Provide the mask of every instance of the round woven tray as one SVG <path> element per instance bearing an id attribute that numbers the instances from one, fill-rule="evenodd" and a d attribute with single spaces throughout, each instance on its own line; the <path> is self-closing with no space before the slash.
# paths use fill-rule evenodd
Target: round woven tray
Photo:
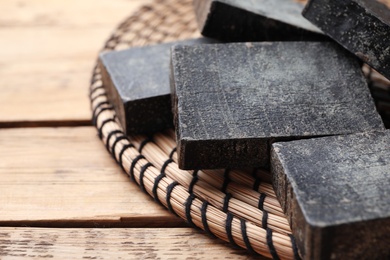
<path id="1" fill-rule="evenodd" d="M 96 67 L 93 73 L 90 91 L 91 104 L 93 113 L 93 121 L 97 128 L 101 139 L 105 144 L 107 149 L 122 168 L 140 187 L 144 191 L 175 214 L 186 220 L 192 226 L 197 227 L 232 244 L 246 249 L 253 254 L 258 254 L 276 259 L 290 259 L 299 258 L 289 225 L 277 200 L 270 181 L 270 174 L 262 170 L 221 170 L 183 171 L 178 168 L 177 163 L 176 145 L 173 130 L 169 130 L 150 136 L 126 136 L 116 117 L 114 109 L 108 100 L 102 84 L 100 70 Z M 195 19 L 192 8 L 191 0 L 156 0 L 150 5 L 142 7 L 139 11 L 119 25 L 107 41 L 102 51 L 118 50 L 132 47 L 198 37 Z M 367 75 L 372 75 L 371 70 L 366 69 Z"/>

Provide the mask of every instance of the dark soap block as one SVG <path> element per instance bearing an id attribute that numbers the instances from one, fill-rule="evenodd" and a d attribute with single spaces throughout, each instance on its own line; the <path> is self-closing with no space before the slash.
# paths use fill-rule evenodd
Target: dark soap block
<path id="1" fill-rule="evenodd" d="M 110 101 L 114 106 L 118 117 L 127 134 L 134 133 L 152 133 L 166 128 L 173 127 L 170 97 L 169 72 L 170 50 L 171 46 L 178 44 L 192 44 L 211 43 L 216 41 L 204 38 L 196 39 L 150 46 L 140 47 L 136 47 L 121 51 L 114 51 L 101 54 L 99 64 L 102 71 L 102 79 Z"/>
<path id="2" fill-rule="evenodd" d="M 320 40 L 327 39 L 320 30 L 302 17 L 301 13 L 304 7 L 304 5 L 295 0 L 244 0 L 194 0 L 194 5 L 198 23 L 202 35 L 213 38 L 225 41 L 269 41 Z"/>
<path id="3" fill-rule="evenodd" d="M 362 60 L 390 79 L 390 1 L 386 0 L 314 0 L 310 0 L 303 12 L 304 17 L 320 28 L 324 32 Z"/>
<path id="4" fill-rule="evenodd" d="M 183 169 L 238 167 L 252 166 L 257 167 L 269 167 L 269 155 L 271 142 L 277 141 L 361 132 L 374 129 L 383 129 L 383 124 L 375 108 L 358 60 L 336 44 L 329 42 L 265 42 L 263 43 L 245 43 L 213 44 L 193 46 L 177 46 L 172 49 L 171 72 L 171 82 L 174 116 L 178 146 L 179 167 Z"/>
<path id="5" fill-rule="evenodd" d="M 350 135 L 327 137 L 273 144 L 272 153 L 272 163 L 273 183 L 278 198 L 288 218 L 301 255 L 305 259 L 390 259 L 390 130 L 384 130 Z"/>

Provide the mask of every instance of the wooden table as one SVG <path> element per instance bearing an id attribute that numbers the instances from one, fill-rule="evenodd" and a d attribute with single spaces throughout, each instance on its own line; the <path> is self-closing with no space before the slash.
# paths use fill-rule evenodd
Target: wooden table
<path id="1" fill-rule="evenodd" d="M 50 258 L 59 259 L 83 258 L 87 259 L 144 258 L 171 258 L 244 259 L 251 258 L 243 250 L 233 249 L 217 239 L 211 239 L 202 232 L 188 228 L 185 223 L 157 204 L 132 183 L 106 151 L 90 121 L 91 115 L 88 93 L 89 81 L 96 56 L 104 41 L 119 22 L 149 0 L 94 0 L 72 1 L 34 0 L 9 0 L 0 2 L 0 166 L 0 259 Z"/>

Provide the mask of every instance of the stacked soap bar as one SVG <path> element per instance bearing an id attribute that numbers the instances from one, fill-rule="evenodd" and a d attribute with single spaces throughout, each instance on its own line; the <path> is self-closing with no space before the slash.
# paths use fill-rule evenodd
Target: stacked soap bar
<path id="1" fill-rule="evenodd" d="M 305 138 L 361 132 L 383 128 L 383 124 L 376 110 L 358 61 L 337 45 L 329 42 L 266 42 L 262 43 L 238 43 L 172 47 L 172 78 L 171 84 L 178 153 L 179 167 L 183 169 L 204 169 L 230 167 L 234 168 L 251 166 L 258 167 L 268 167 L 270 147 L 273 142 Z"/>
<path id="2" fill-rule="evenodd" d="M 374 132 L 343 136 L 321 138 L 274 144 L 272 150 L 272 169 L 275 191 L 292 227 L 293 234 L 296 239 L 301 256 L 305 259 L 390 259 L 390 130 Z"/>
<path id="3" fill-rule="evenodd" d="M 142 47 L 136 47 L 121 51 L 108 52 L 100 55 L 99 63 L 102 73 L 103 86 L 105 86 L 110 102 L 114 105 L 117 116 L 127 134 L 136 133 L 151 133 L 165 129 L 173 126 L 170 98 L 169 71 L 170 49 L 173 45 L 180 44 L 190 45 L 192 44 L 215 43 L 215 40 L 204 38 L 196 39 Z"/>
<path id="4" fill-rule="evenodd" d="M 301 14 L 304 5 L 295 0 L 264 0 L 260 1 L 256 0 L 194 0 L 195 11 L 197 16 L 198 23 L 201 33 L 205 36 L 226 41 L 244 41 L 285 40 L 291 41 L 298 40 L 322 40 L 326 39 L 320 30 L 304 19 Z"/>
<path id="5" fill-rule="evenodd" d="M 196 169 L 255 167 L 271 168 L 276 194 L 290 222 L 301 256 L 306 259 L 365 259 L 390 257 L 390 172 L 390 132 L 385 130 L 373 102 L 357 56 L 386 76 L 390 78 L 390 3 L 386 0 L 310 0 L 306 8 L 297 0 L 193 0 L 199 26 L 203 35 L 225 41 L 236 41 L 244 43 L 210 44 L 210 40 L 195 40 L 134 48 L 124 51 L 107 53 L 100 55 L 100 66 L 108 96 L 127 134 L 140 133 L 152 133 L 175 125 L 179 168 Z M 309 40 L 329 40 L 334 38 L 342 47 L 333 42 L 314 42 Z M 263 40 L 285 42 L 250 42 Z M 301 15 L 302 9 L 307 20 Z"/>
<path id="6" fill-rule="evenodd" d="M 390 79 L 390 1 L 386 0 L 310 0 L 303 13 L 306 18 L 347 49 L 353 53 L 362 60 Z"/>

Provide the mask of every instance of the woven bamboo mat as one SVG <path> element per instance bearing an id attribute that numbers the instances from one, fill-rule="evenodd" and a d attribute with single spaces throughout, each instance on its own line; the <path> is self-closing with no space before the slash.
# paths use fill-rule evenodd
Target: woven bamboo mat
<path id="1" fill-rule="evenodd" d="M 93 120 L 98 130 L 100 137 L 105 144 L 107 149 L 122 168 L 141 189 L 167 208 L 173 213 L 186 220 L 191 226 L 199 228 L 232 244 L 246 249 L 253 254 L 258 254 L 276 259 L 290 259 L 299 258 L 289 225 L 277 200 L 270 181 L 270 174 L 262 170 L 221 170 L 183 171 L 178 168 L 177 163 L 176 145 L 173 130 L 169 130 L 150 136 L 125 136 L 113 109 L 106 96 L 99 69 L 95 67 L 93 74 L 90 91 L 91 104 L 93 112 Z M 199 36 L 192 8 L 191 0 L 156 0 L 150 5 L 142 7 L 139 11 L 119 25 L 107 41 L 102 51 L 119 50 L 131 47 L 185 39 Z M 371 85 L 374 92 L 378 90 L 390 92 L 385 82 L 378 87 L 376 76 L 371 70 L 366 69 L 366 73 L 373 79 Z"/>
<path id="2" fill-rule="evenodd" d="M 386 128 L 390 129 L 390 81 L 385 78 L 377 72 L 375 70 L 371 69 L 368 66 L 364 67 L 364 71 L 367 77 L 371 93 L 374 99 L 377 109 L 383 120 L 385 124 Z"/>

